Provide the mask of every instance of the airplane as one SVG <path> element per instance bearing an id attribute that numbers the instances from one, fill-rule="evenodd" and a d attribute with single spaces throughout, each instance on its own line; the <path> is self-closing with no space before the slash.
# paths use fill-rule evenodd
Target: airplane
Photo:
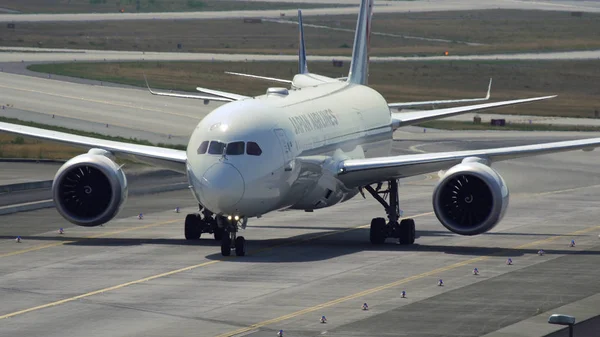
<path id="1" fill-rule="evenodd" d="M 500 222 L 508 206 L 509 191 L 504 179 L 490 165 L 499 161 L 571 150 L 591 151 L 600 145 L 600 138 L 476 150 L 390 156 L 393 132 L 400 127 L 465 113 L 550 99 L 555 95 L 419 111 L 393 112 L 403 104 L 388 103 L 378 92 L 368 86 L 368 52 L 373 0 L 361 0 L 349 73 L 346 80 L 321 77 L 311 77 L 300 44 L 300 75 L 305 81 L 298 81 L 290 88 L 269 88 L 263 96 L 251 97 L 202 88 L 197 90 L 214 96 L 193 95 L 150 91 L 157 95 L 227 102 L 213 110 L 198 123 L 190 138 L 186 151 L 105 140 L 1 122 L 0 131 L 82 147 L 90 150 L 67 161 L 57 172 L 53 180 L 52 192 L 57 211 L 67 220 L 79 226 L 100 226 L 115 217 L 127 198 L 127 179 L 116 158 L 126 157 L 186 174 L 190 189 L 199 206 L 198 212 L 186 215 L 184 231 L 186 240 L 198 240 L 204 232 L 221 241 L 222 256 L 246 255 L 246 241 L 237 231 L 246 228 L 248 220 L 279 210 L 301 210 L 310 212 L 339 204 L 367 191 L 383 206 L 387 216 L 371 219 L 369 239 L 373 245 L 383 244 L 387 238 L 396 238 L 400 244 L 409 245 L 415 242 L 415 221 L 409 218 L 401 219 L 398 181 L 403 178 L 445 170 L 433 192 L 432 200 L 434 212 L 441 224 L 450 231 L 462 235 L 476 235 L 489 231 Z"/>

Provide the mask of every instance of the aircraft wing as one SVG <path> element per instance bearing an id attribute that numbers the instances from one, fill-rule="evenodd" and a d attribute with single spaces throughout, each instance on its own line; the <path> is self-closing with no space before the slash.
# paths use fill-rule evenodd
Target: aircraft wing
<path id="1" fill-rule="evenodd" d="M 186 168 L 186 151 L 150 146 L 126 143 L 70 134 L 38 128 L 8 123 L 0 122 L 0 132 L 4 132 L 14 134 L 66 144 L 86 149 L 96 148 L 103 149 L 112 153 L 119 157 L 124 157 L 133 159 L 137 161 L 180 172 L 185 172 Z"/>
<path id="2" fill-rule="evenodd" d="M 364 159 L 350 159 L 340 162 L 337 171 L 338 178 L 349 188 L 363 186 L 392 179 L 403 178 L 447 169 L 459 163 L 465 158 L 474 157 L 484 159 L 491 163 L 511 159 L 566 151 L 579 150 L 590 151 L 600 146 L 600 138 L 591 138 L 589 139 L 577 140 L 509 147 L 479 150 L 432 153 L 384 157 Z"/>
<path id="3" fill-rule="evenodd" d="M 493 108 L 527 103 L 556 97 L 556 95 L 551 96 L 547 96 L 531 98 L 480 104 L 467 106 L 455 107 L 429 110 L 406 112 L 392 112 L 392 125 L 394 129 L 404 126 L 411 125 L 432 120 L 448 117 L 470 112 L 475 112 Z"/>
<path id="4" fill-rule="evenodd" d="M 387 105 L 391 108 L 400 108 L 398 109 L 413 107 L 417 106 L 434 105 L 445 104 L 464 103 L 489 100 L 491 91 L 492 79 L 490 79 L 486 96 L 481 98 L 458 99 L 452 100 L 445 100 L 423 101 L 412 102 L 390 103 Z"/>

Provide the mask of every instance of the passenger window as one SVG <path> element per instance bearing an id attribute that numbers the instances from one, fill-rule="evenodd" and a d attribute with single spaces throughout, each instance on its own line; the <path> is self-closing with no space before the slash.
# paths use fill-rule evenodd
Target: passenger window
<path id="1" fill-rule="evenodd" d="M 208 153 L 211 154 L 222 155 L 225 148 L 225 144 L 217 141 L 211 141 L 208 149 Z"/>
<path id="2" fill-rule="evenodd" d="M 226 154 L 229 155 L 243 155 L 244 153 L 245 146 L 244 142 L 234 142 L 232 143 L 228 143 L 226 149 Z"/>
<path id="3" fill-rule="evenodd" d="M 262 153 L 262 151 L 258 144 L 254 142 L 248 142 L 247 144 L 246 153 L 249 155 L 260 156 Z"/>
<path id="4" fill-rule="evenodd" d="M 203 141 L 200 145 L 197 151 L 197 154 L 205 154 L 208 148 L 209 141 Z"/>

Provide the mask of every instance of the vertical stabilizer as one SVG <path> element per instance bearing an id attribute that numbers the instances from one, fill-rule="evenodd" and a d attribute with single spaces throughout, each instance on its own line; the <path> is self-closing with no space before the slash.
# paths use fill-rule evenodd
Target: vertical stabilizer
<path id="1" fill-rule="evenodd" d="M 306 53 L 305 44 L 303 24 L 302 17 L 302 13 L 300 9 L 298 11 L 299 40 L 299 69 L 298 73 L 300 74 L 304 74 L 308 73 L 308 69 L 306 57 Z"/>
<path id="2" fill-rule="evenodd" d="M 366 85 L 368 80 L 369 45 L 371 25 L 371 19 L 374 0 L 361 0 L 360 8 L 357 23 L 354 42 L 352 58 L 350 69 L 347 81 L 348 83 L 352 83 Z"/>

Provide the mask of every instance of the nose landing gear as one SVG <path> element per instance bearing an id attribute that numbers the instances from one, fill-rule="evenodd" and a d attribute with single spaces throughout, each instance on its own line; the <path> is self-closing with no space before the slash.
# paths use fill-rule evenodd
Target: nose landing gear
<path id="1" fill-rule="evenodd" d="M 246 256 L 246 239 L 242 236 L 237 236 L 238 228 L 245 228 L 246 218 L 243 220 L 229 220 L 224 217 L 218 217 L 218 221 L 222 227 L 224 234 L 221 241 L 221 252 L 223 256 L 230 256 L 232 248 L 235 249 L 236 256 Z"/>
<path id="2" fill-rule="evenodd" d="M 380 191 L 381 184 L 375 189 L 369 185 L 364 187 L 375 199 L 379 201 L 386 211 L 389 221 L 387 224 L 384 218 L 376 218 L 372 219 L 370 229 L 370 240 L 372 244 L 383 244 L 388 237 L 397 238 L 400 245 L 409 245 L 414 243 L 415 239 L 415 223 L 413 219 L 404 219 L 400 221 L 400 213 L 398 191 L 398 182 L 396 179 L 388 181 L 388 190 Z M 389 199 L 389 204 L 385 199 L 386 195 Z M 381 194 L 385 195 L 382 198 Z"/>

